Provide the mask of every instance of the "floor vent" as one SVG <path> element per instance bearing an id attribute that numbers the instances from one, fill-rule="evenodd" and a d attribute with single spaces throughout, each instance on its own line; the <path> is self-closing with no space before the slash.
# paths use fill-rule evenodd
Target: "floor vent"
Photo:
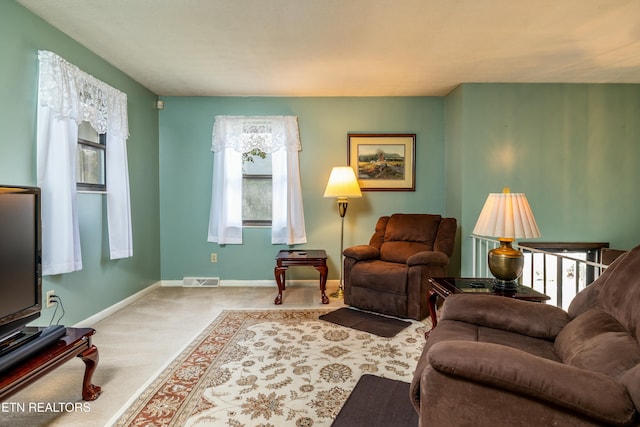
<path id="1" fill-rule="evenodd" d="M 183 287 L 218 287 L 220 284 L 220 277 L 183 277 Z"/>

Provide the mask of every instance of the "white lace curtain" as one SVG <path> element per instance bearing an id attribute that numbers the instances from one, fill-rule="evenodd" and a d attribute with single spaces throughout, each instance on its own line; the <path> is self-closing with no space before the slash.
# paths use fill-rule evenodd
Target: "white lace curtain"
<path id="1" fill-rule="evenodd" d="M 300 178 L 298 152 L 301 148 L 297 119 L 295 116 L 263 116 L 255 117 L 233 116 L 216 116 L 213 128 L 212 150 L 214 154 L 211 204 L 208 237 L 208 241 L 223 244 L 242 244 L 242 154 L 257 148 L 267 153 L 271 153 L 272 163 L 272 244 L 295 244 L 306 243 L 306 235 Z"/>
<path id="2" fill-rule="evenodd" d="M 81 270 L 82 265 L 76 197 L 76 154 L 79 122 L 88 121 L 99 134 L 107 133 L 106 156 L 107 209 L 110 255 L 111 259 L 125 258 L 133 255 L 128 171 L 126 145 L 128 136 L 127 103 L 126 95 L 86 73 L 52 52 L 39 51 L 39 72 L 37 118 L 37 182 L 42 191 L 42 240 L 43 274 L 47 275 L 58 274 Z"/>

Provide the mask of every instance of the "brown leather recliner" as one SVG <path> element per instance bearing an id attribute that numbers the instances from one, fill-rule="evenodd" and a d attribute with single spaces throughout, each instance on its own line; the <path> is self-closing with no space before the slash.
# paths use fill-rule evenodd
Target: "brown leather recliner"
<path id="1" fill-rule="evenodd" d="M 420 418 L 420 426 L 540 426 L 640 426 L 640 245 L 620 257 L 595 281 L 576 295 L 567 312 L 554 306 L 489 295 L 458 294 L 446 297 L 438 324 L 430 333 L 419 361 L 412 382 L 410 396 Z"/>
<path id="2" fill-rule="evenodd" d="M 428 305 L 429 277 L 446 277 L 449 260 L 453 252 L 458 222 L 453 218 L 443 218 L 439 215 L 427 214 L 395 214 L 380 217 L 368 245 L 353 246 L 344 250 L 344 299 L 346 304 L 365 310 L 400 317 L 421 320 L 428 316 Z"/>

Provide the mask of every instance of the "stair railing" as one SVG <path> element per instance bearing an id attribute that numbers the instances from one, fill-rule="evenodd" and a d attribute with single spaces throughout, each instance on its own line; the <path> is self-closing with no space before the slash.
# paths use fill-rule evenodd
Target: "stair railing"
<path id="1" fill-rule="evenodd" d="M 607 266 L 598 262 L 587 260 L 586 252 L 551 252 L 529 247 L 524 244 L 520 245 L 514 242 L 513 246 L 522 251 L 525 257 L 525 264 L 522 275 L 518 280 L 521 285 L 530 287 L 547 295 L 551 298 L 547 303 L 555 305 L 566 310 L 577 293 L 598 277 Z M 487 255 L 490 250 L 499 246 L 499 241 L 481 236 L 471 235 L 473 241 L 472 248 L 472 277 L 492 277 L 488 267 Z"/>

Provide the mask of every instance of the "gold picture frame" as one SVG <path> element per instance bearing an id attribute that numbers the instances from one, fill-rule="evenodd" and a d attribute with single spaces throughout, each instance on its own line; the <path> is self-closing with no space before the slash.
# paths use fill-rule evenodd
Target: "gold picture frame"
<path id="1" fill-rule="evenodd" d="M 348 134 L 348 164 L 353 168 L 362 191 L 415 191 L 415 154 L 416 134 L 355 134 Z"/>

